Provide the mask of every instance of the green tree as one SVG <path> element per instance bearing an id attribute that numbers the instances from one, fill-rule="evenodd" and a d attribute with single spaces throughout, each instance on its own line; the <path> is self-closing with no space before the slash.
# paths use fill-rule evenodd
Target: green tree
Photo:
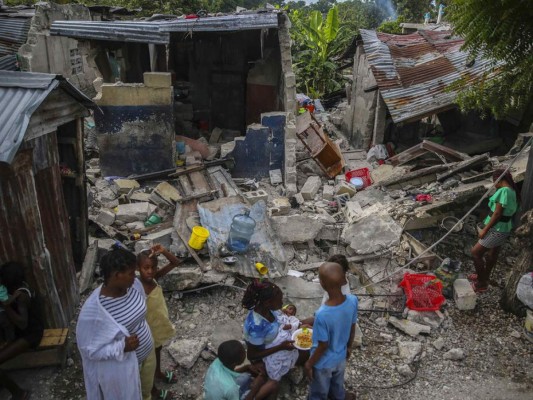
<path id="1" fill-rule="evenodd" d="M 294 51 L 294 68 L 298 78 L 298 89 L 317 99 L 324 94 L 341 88 L 341 78 L 336 65 L 332 58 L 344 48 L 340 45 L 343 43 L 342 36 L 348 33 L 339 24 L 338 10 L 335 6 L 330 8 L 325 19 L 323 17 L 320 11 L 315 10 L 308 13 L 297 10 L 292 13 L 293 28 L 291 33 L 295 42 Z"/>
<path id="2" fill-rule="evenodd" d="M 402 17 L 405 22 L 411 22 L 416 23 L 424 21 L 424 14 L 429 11 L 433 10 L 432 0 L 393 0 L 393 3 L 396 9 L 397 15 L 398 17 Z"/>
<path id="3" fill-rule="evenodd" d="M 372 1 L 350 0 L 338 4 L 339 16 L 340 24 L 347 30 L 356 35 L 359 29 L 376 29 L 389 15 L 385 9 L 379 6 L 376 2 Z"/>
<path id="4" fill-rule="evenodd" d="M 468 86 L 462 84 L 463 90 L 459 93 L 458 101 L 463 109 L 489 110 L 497 117 L 516 115 L 532 109 L 533 79 L 533 28 L 531 3 L 526 0 L 502 0 L 496 1 L 474 0 L 453 0 L 448 9 L 448 18 L 454 26 L 454 31 L 465 39 L 464 49 L 472 53 L 472 58 L 479 56 L 492 60 L 492 67 L 478 83 Z M 526 123 L 530 123 L 533 117 L 531 112 L 525 114 Z"/>

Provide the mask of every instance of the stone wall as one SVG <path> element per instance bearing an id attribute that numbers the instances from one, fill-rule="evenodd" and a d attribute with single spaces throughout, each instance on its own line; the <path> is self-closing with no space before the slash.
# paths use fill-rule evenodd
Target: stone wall
<path id="1" fill-rule="evenodd" d="M 139 174 L 172 168 L 174 157 L 174 141 L 175 135 L 173 105 L 173 90 L 170 73 L 144 73 L 144 84 L 103 84 L 101 93 L 94 99 L 103 113 L 94 112 L 98 143 L 100 151 L 100 166 L 103 176 L 128 176 L 132 174 Z"/>
<path id="2" fill-rule="evenodd" d="M 88 9 L 84 6 L 76 4 L 61 5 L 43 2 L 35 5 L 35 15 L 32 19 L 27 41 L 19 50 L 20 67 L 22 71 L 60 74 L 69 79 L 69 81 L 89 96 L 93 96 L 95 92 L 93 85 L 96 75 L 94 69 L 88 64 L 89 52 L 88 44 L 83 44 L 74 39 L 60 36 L 50 36 L 49 32 L 52 22 L 60 20 L 92 20 Z"/>

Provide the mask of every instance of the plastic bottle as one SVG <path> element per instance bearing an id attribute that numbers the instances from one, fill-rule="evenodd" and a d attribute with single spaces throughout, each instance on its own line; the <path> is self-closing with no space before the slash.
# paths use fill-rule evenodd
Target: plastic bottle
<path id="1" fill-rule="evenodd" d="M 246 210 L 243 214 L 236 214 L 233 218 L 227 243 L 229 250 L 241 253 L 245 252 L 247 249 L 255 229 L 256 223 L 254 219 L 249 216 L 250 211 Z"/>

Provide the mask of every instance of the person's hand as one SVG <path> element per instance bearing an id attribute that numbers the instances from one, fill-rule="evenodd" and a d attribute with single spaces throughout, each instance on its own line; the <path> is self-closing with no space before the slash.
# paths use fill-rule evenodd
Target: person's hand
<path id="1" fill-rule="evenodd" d="M 313 327 L 313 326 L 308 324 L 302 324 L 301 323 L 300 328 L 305 329 L 303 328 L 312 329 Z"/>
<path id="2" fill-rule="evenodd" d="M 283 330 L 288 330 L 292 329 L 292 325 L 290 324 L 286 324 L 283 326 Z"/>
<path id="3" fill-rule="evenodd" d="M 165 247 L 160 244 L 155 244 L 155 245 L 151 247 L 151 256 L 155 255 L 156 256 L 166 251 Z"/>
<path id="4" fill-rule="evenodd" d="M 139 345 L 139 340 L 136 334 L 133 335 L 125 338 L 125 341 L 124 352 L 128 352 L 133 351 L 137 349 Z"/>
<path id="5" fill-rule="evenodd" d="M 290 340 L 289 340 L 282 342 L 279 346 L 280 350 L 291 350 L 295 349 L 294 344 L 293 346 L 294 341 Z"/>
<path id="6" fill-rule="evenodd" d="M 482 229 L 478 235 L 479 239 L 483 239 L 486 235 L 489 232 L 485 229 Z"/>
<path id="7" fill-rule="evenodd" d="M 313 379 L 313 368 L 309 362 L 308 360 L 304 365 L 304 370 L 305 374 L 309 380 L 310 381 L 314 380 Z"/>
<path id="8" fill-rule="evenodd" d="M 261 375 L 265 375 L 266 372 L 263 364 L 261 363 L 259 364 L 252 364 L 248 365 L 248 371 L 253 375 L 257 376 Z"/>

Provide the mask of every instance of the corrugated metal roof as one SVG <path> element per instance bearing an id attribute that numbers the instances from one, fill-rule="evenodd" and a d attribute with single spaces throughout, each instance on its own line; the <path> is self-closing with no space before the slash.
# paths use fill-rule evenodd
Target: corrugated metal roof
<path id="1" fill-rule="evenodd" d="M 22 142 L 32 114 L 46 98 L 50 92 L 59 86 L 78 101 L 87 106 L 95 104 L 61 76 L 50 74 L 7 71 L 0 71 L 0 161 L 10 163 Z"/>
<path id="2" fill-rule="evenodd" d="M 470 68 L 466 65 L 470 60 L 469 54 L 461 50 L 464 40 L 449 31 L 420 31 L 407 35 L 393 35 L 367 30 L 360 30 L 365 53 L 383 98 L 395 123 L 420 118 L 434 112 L 454 105 L 457 92 L 450 90 L 450 85 L 462 79 L 468 84 L 474 81 L 490 70 L 491 62 L 478 57 Z"/>
<path id="3" fill-rule="evenodd" d="M 30 28 L 31 22 L 31 18 L 27 16 L 21 17 L 15 17 L 4 15 L 0 15 L 0 57 L 3 56 L 17 53 L 18 49 L 27 41 L 27 34 Z"/>
<path id="4" fill-rule="evenodd" d="M 17 59 L 15 54 L 9 54 L 11 55 L 0 56 L 0 70 L 16 71 L 17 69 Z"/>
<path id="5" fill-rule="evenodd" d="M 140 21 L 109 21 L 105 22 L 93 21 L 57 21 L 53 23 L 50 31 L 52 35 L 66 36 L 81 39 L 104 40 L 114 41 L 165 44 L 169 43 L 171 32 L 203 32 L 226 31 L 254 30 L 278 27 L 278 13 L 254 13 L 252 14 L 241 14 L 191 19 L 180 19 L 144 22 Z"/>

